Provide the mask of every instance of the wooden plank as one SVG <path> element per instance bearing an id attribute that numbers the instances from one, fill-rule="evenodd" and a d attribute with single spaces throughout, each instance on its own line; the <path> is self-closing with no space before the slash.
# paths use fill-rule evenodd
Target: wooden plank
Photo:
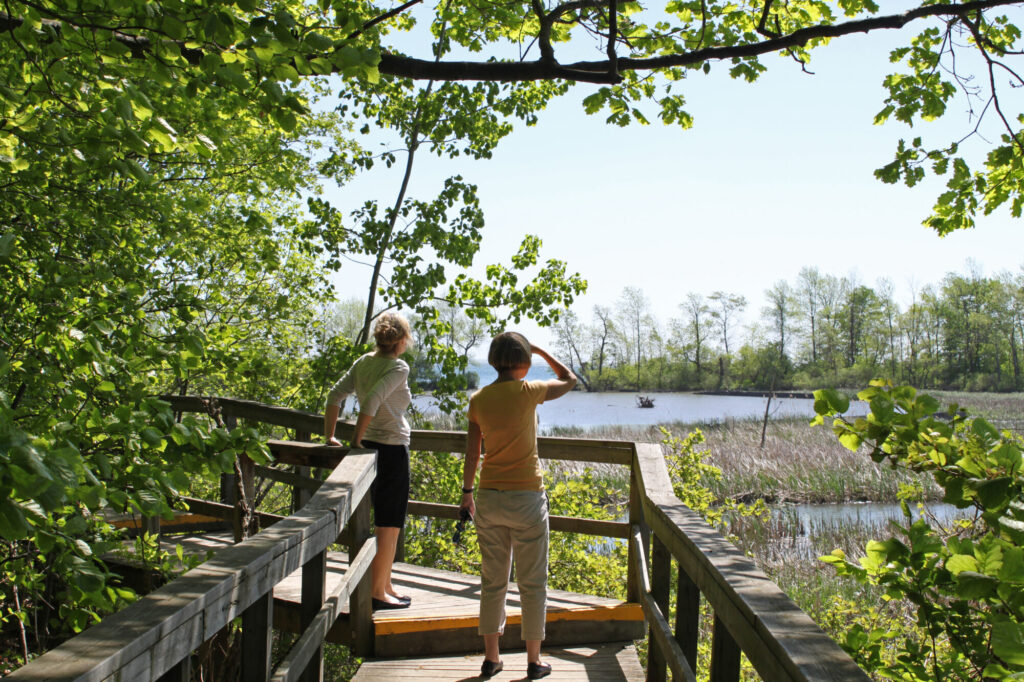
<path id="1" fill-rule="evenodd" d="M 376 549 L 376 539 L 371 539 L 362 548 L 343 578 L 326 598 L 323 606 L 287 654 L 275 671 L 271 679 L 275 682 L 292 682 L 299 679 L 307 664 L 317 653 L 341 612 L 342 605 L 350 596 L 352 591 L 370 568 Z"/>
<path id="2" fill-rule="evenodd" d="M 267 445 L 276 463 L 333 469 L 340 463 L 349 452 L 351 448 L 309 442 L 276 440 L 268 440 Z"/>
<path id="3" fill-rule="evenodd" d="M 311 478 L 307 475 L 292 472 L 261 465 L 257 465 L 255 469 L 257 476 L 278 482 L 307 491 L 314 491 L 322 485 L 322 481 Z M 295 509 L 301 508 L 302 504 L 298 504 Z"/>
<path id="4" fill-rule="evenodd" d="M 372 602 L 372 587 L 370 577 L 363 575 L 353 587 L 349 597 L 350 631 L 353 652 L 358 656 L 370 655 L 374 649 L 375 635 L 373 627 Z M 370 501 L 367 496 L 356 509 L 348 525 L 349 533 L 349 548 L 351 553 L 362 552 L 363 548 L 372 543 L 375 552 L 376 544 L 375 538 L 371 538 L 370 527 Z"/>
<path id="5" fill-rule="evenodd" d="M 677 595 L 675 629 L 675 637 L 685 655 L 691 669 L 695 671 L 697 666 L 697 655 L 699 635 L 700 603 L 701 594 L 698 588 L 684 571 L 680 570 L 677 573 Z"/>
<path id="6" fill-rule="evenodd" d="M 653 660 L 649 654 L 648 662 L 647 679 L 664 679 L 664 665 L 667 663 L 673 673 L 673 679 L 688 682 L 696 682 L 696 677 L 681 648 L 673 637 L 666 616 L 656 601 L 648 577 L 645 554 L 641 549 L 643 540 L 638 526 L 635 526 L 630 540 L 637 550 L 634 555 L 637 559 L 636 572 L 638 576 L 642 608 L 649 625 L 649 644 L 655 644 L 659 651 L 658 660 Z M 655 670 L 654 666 L 661 666 L 661 670 Z M 649 650 L 656 648 L 651 645 Z"/>
<path id="7" fill-rule="evenodd" d="M 657 623 L 649 616 L 648 620 L 650 624 L 649 641 L 648 678 L 649 682 L 662 682 L 666 679 L 665 668 L 669 658 L 674 652 L 665 650 L 664 637 L 653 631 L 656 627 L 660 629 L 661 620 L 665 620 L 669 611 L 668 606 L 670 587 L 670 569 L 671 557 L 663 543 L 655 535 L 651 544 L 651 586 L 648 601 L 657 607 L 660 618 Z M 666 619 L 664 632 L 671 635 Z M 684 657 L 680 648 L 678 655 L 680 659 Z M 638 529 L 637 534 L 638 541 L 640 536 Z"/>
<path id="8" fill-rule="evenodd" d="M 188 506 L 190 511 L 194 511 L 207 516 L 219 518 L 228 523 L 233 519 L 234 509 L 233 505 L 224 504 L 190 497 L 179 497 L 178 502 Z M 257 511 L 256 516 L 261 528 L 268 527 L 286 517 L 280 515 Z"/>
<path id="9" fill-rule="evenodd" d="M 709 682 L 737 682 L 740 678 L 742 653 L 739 647 L 722 621 L 716 616 L 714 620 L 712 638 L 712 649 L 709 676 Z"/>
<path id="10" fill-rule="evenodd" d="M 569 532 L 594 536 L 624 539 L 629 537 L 629 522 L 608 521 L 552 515 L 549 519 L 549 526 L 551 531 Z M 459 519 L 459 505 L 453 505 L 410 500 L 408 504 L 408 513 L 412 515 L 420 515 L 436 518 Z"/>
<path id="11" fill-rule="evenodd" d="M 214 399 L 225 415 L 281 426 L 297 431 L 309 433 L 321 433 L 323 426 L 323 416 L 291 409 L 265 405 L 251 401 L 222 398 L 165 395 L 160 398 L 168 401 L 176 411 L 207 413 L 206 403 Z M 540 457 L 550 459 L 629 465 L 632 457 L 632 444 L 625 441 L 594 439 L 551 437 L 539 437 L 538 442 Z M 466 432 L 416 430 L 412 432 L 410 448 L 414 450 L 461 453 L 465 448 Z M 350 439 L 354 427 L 353 423 L 339 421 L 335 433 L 343 440 Z"/>
<path id="12" fill-rule="evenodd" d="M 834 641 L 830 638 L 743 554 L 674 496 L 660 446 L 652 444 L 637 444 L 638 472 L 645 492 L 643 506 L 645 519 L 700 590 L 763 679 L 780 680 L 868 680 L 867 676 Z"/>
<path id="13" fill-rule="evenodd" d="M 265 680 L 270 672 L 272 641 L 273 603 L 272 594 L 266 593 L 243 612 L 242 621 L 241 666 L 241 675 L 243 680 Z"/>
<path id="14" fill-rule="evenodd" d="M 544 680 L 590 680 L 600 682 L 622 682 L 644 679 L 644 673 L 632 642 L 616 642 L 583 646 L 545 647 L 541 658 L 552 665 L 552 674 Z M 470 655 L 447 656 L 415 659 L 375 660 L 364 662 L 353 678 L 353 682 L 394 682 L 398 680 L 414 680 L 418 682 L 462 680 L 478 678 L 483 653 Z M 501 652 L 504 670 L 495 680 L 516 680 L 525 678 L 527 663 L 525 651 L 510 649 Z"/>
<path id="15" fill-rule="evenodd" d="M 11 679 L 102 680 L 112 676 L 124 679 L 152 679 L 164 673 L 274 587 L 276 583 L 335 541 L 354 489 L 365 496 L 373 468 L 373 455 L 359 455 L 346 459 L 335 471 L 310 503 L 319 502 L 320 508 L 305 509 L 242 543 L 223 549 L 214 558 L 119 612 L 11 674 Z"/>

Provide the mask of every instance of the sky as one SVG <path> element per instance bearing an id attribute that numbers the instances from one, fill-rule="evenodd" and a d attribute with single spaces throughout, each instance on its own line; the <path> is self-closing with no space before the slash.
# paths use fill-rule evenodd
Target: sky
<path id="1" fill-rule="evenodd" d="M 876 127 L 871 121 L 884 104 L 883 76 L 893 71 L 887 56 L 900 34 L 890 33 L 840 39 L 817 53 L 806 75 L 792 59 L 767 57 L 768 72 L 755 84 L 729 79 L 726 65 L 714 64 L 710 75 L 693 75 L 682 85 L 695 126 L 688 130 L 662 125 L 653 106 L 646 111 L 652 125 L 620 128 L 584 113 L 581 100 L 598 86 L 577 86 L 542 113 L 536 127 L 518 126 L 487 161 L 444 160 L 418 155 L 409 195 L 432 198 L 445 178 L 458 173 L 477 185 L 487 221 L 475 275 L 482 276 L 484 263 L 508 262 L 525 233 L 536 234 L 543 240 L 542 259 L 559 258 L 589 281 L 589 289 L 571 307 L 587 322 L 594 304 L 614 306 L 626 286 L 641 288 L 662 325 L 682 314 L 679 307 L 691 291 L 706 296 L 717 290 L 745 296 L 749 303 L 743 319 L 753 323 L 765 304 L 764 291 L 781 279 L 795 284 L 801 267 L 816 267 L 824 274 L 855 277 L 861 285 L 876 286 L 879 278 L 891 278 L 897 300 L 905 305 L 914 289 L 940 283 L 945 274 L 976 269 L 988 277 L 1024 266 L 1020 221 L 1004 210 L 977 218 L 977 228 L 941 238 L 921 224 L 942 188 L 942 181 L 928 181 L 914 188 L 882 184 L 872 172 L 892 159 L 898 139 L 922 135 L 932 146 L 944 146 L 974 127 L 961 101 L 941 121 L 909 126 L 895 121 Z M 393 202 L 401 177 L 398 168 L 386 173 L 375 170 L 328 195 L 345 212 L 371 196 L 386 204 Z M 341 297 L 365 297 L 369 266 L 347 262 L 336 280 Z M 527 322 L 514 326 L 541 344 L 551 344 L 551 333 Z M 988 143 L 976 137 L 966 143 L 970 154 L 984 154 Z"/>

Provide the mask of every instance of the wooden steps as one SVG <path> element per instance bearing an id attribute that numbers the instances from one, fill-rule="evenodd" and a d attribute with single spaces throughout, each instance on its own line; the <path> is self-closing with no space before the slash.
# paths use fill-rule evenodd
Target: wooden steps
<path id="1" fill-rule="evenodd" d="M 542 649 L 542 660 L 552 665 L 552 674 L 544 679 L 553 681 L 586 680 L 605 682 L 614 682 L 645 679 L 645 674 L 631 641 L 580 646 Z M 478 679 L 483 656 L 479 653 L 474 655 L 455 655 L 439 657 L 365 661 L 353 678 L 353 682 L 394 682 L 398 680 L 414 680 L 418 682 L 427 682 L 431 680 L 462 681 Z M 502 651 L 504 670 L 490 679 L 496 682 L 525 679 L 527 664 L 525 651 Z"/>
<path id="2" fill-rule="evenodd" d="M 393 571 L 393 581 L 398 591 L 413 598 L 410 608 L 374 611 L 374 653 L 376 657 L 432 655 L 476 652 L 482 650 L 482 641 L 478 633 L 479 577 L 396 562 Z M 546 645 L 555 646 L 629 641 L 645 637 L 644 617 L 640 606 L 613 599 L 549 589 L 547 614 Z M 287 577 L 274 588 L 274 627 L 290 632 L 299 632 L 299 606 L 301 599 L 301 569 Z M 172 553 L 179 542 L 187 553 L 201 554 L 231 545 L 231 538 L 224 534 L 205 534 L 163 537 L 162 546 Z M 520 605 L 517 584 L 511 583 L 507 598 L 507 623 L 501 643 L 503 648 L 516 649 L 523 647 L 520 635 Z M 344 552 L 329 552 L 327 560 L 326 589 L 329 593 L 347 569 L 348 559 Z M 332 643 L 348 644 L 352 641 L 346 604 L 327 638 Z"/>

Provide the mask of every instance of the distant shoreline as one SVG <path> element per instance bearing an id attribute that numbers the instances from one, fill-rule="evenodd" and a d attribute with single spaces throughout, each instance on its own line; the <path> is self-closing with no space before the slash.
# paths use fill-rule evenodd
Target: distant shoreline
<path id="1" fill-rule="evenodd" d="M 754 390 L 704 390 L 693 392 L 698 395 L 742 396 L 747 397 L 766 397 L 800 399 L 814 399 L 813 392 L 805 391 L 776 391 Z"/>

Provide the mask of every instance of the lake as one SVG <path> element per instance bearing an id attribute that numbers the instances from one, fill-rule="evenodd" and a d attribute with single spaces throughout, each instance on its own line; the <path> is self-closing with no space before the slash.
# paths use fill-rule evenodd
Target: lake
<path id="1" fill-rule="evenodd" d="M 555 427 L 577 427 L 586 428 L 613 425 L 653 425 L 677 422 L 690 423 L 710 423 L 733 419 L 761 419 L 764 415 L 767 397 L 706 395 L 690 393 L 644 393 L 655 400 L 652 408 L 640 408 L 637 404 L 637 392 L 587 392 L 576 390 L 558 399 L 540 405 L 537 410 L 541 431 Z M 772 398 L 769 414 L 770 418 L 797 417 L 814 417 L 813 399 Z M 432 398 L 426 394 L 414 397 L 415 406 L 425 413 L 437 411 Z M 847 414 L 853 416 L 862 416 L 868 413 L 867 403 L 854 401 Z"/>
<path id="2" fill-rule="evenodd" d="M 654 399 L 654 406 L 650 408 L 638 408 L 636 392 L 588 392 L 576 390 L 567 395 L 538 407 L 537 412 L 541 430 L 557 427 L 574 427 L 587 428 L 614 425 L 636 425 L 645 426 L 677 422 L 690 423 L 710 423 L 733 419 L 761 419 L 764 415 L 767 397 L 705 395 L 683 392 L 641 393 Z M 800 417 L 814 417 L 813 399 L 775 398 L 771 402 L 769 418 Z M 483 386 L 493 381 L 498 373 L 484 362 L 472 361 L 467 369 L 479 375 L 479 385 Z M 544 361 L 536 361 L 527 376 L 527 380 L 546 380 L 555 377 Z M 429 396 L 417 396 L 414 401 L 417 407 L 424 412 L 437 411 Z M 861 401 L 853 401 L 847 415 L 862 416 L 868 413 L 868 405 Z"/>

